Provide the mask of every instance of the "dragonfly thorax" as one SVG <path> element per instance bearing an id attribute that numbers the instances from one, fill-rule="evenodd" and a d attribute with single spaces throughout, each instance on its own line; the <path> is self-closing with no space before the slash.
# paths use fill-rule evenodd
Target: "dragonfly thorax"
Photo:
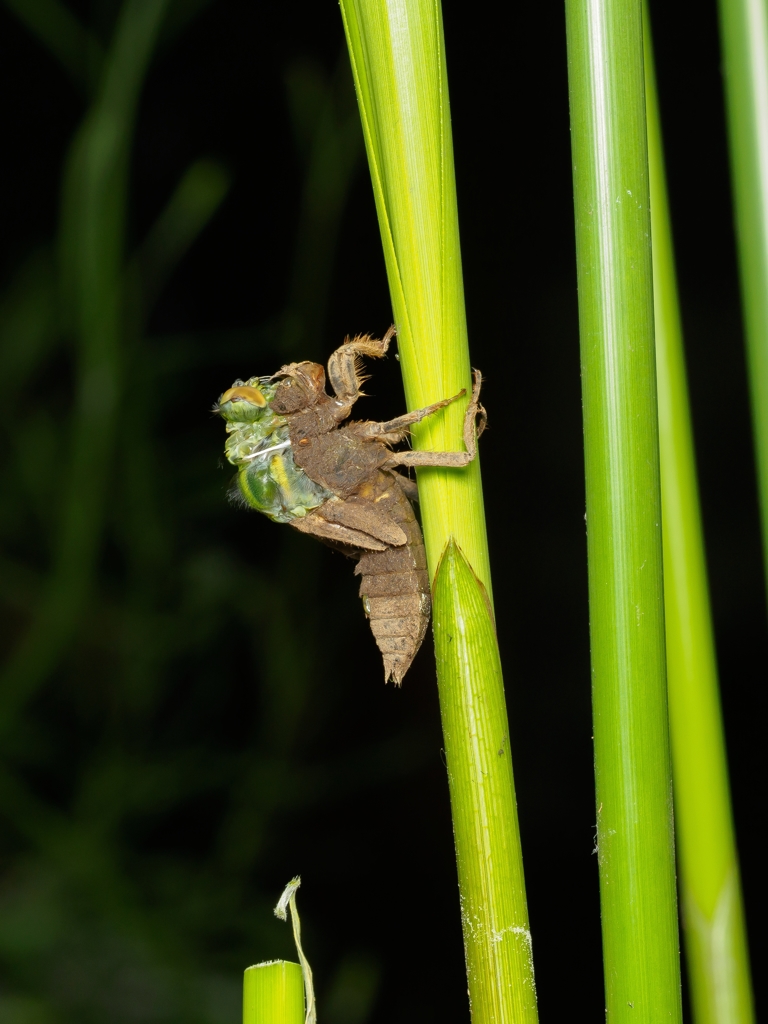
<path id="1" fill-rule="evenodd" d="M 224 452 L 229 462 L 238 467 L 237 492 L 248 505 L 278 522 L 289 522 L 320 506 L 331 496 L 331 492 L 314 482 L 294 462 L 287 419 L 275 413 L 269 404 L 274 395 L 276 384 L 261 384 L 258 377 L 245 382 L 238 381 L 220 400 L 217 409 L 226 420 L 227 440 Z M 250 391 L 256 388 L 265 401 L 262 406 Z"/>

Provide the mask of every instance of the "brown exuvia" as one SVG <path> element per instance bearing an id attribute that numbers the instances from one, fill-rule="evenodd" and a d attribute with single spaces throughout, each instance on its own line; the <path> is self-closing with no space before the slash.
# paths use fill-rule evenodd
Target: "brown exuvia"
<path id="1" fill-rule="evenodd" d="M 384 661 L 385 679 L 400 685 L 425 635 L 431 606 L 429 581 L 423 538 L 411 502 L 419 498 L 416 483 L 396 471 L 398 467 L 464 467 L 476 456 L 476 420 L 479 416 L 478 437 L 485 425 L 485 413 L 479 402 L 482 374 L 475 370 L 473 392 L 464 420 L 465 452 L 392 451 L 392 447 L 406 439 L 410 426 L 463 396 L 465 392 L 383 423 L 364 421 L 344 423 L 361 393 L 360 356 L 383 357 L 396 330 L 391 328 L 382 340 L 362 335 L 346 341 L 328 361 L 328 376 L 334 395 L 326 394 L 326 376 L 322 366 L 308 361 L 285 366 L 271 377 L 237 381 L 219 400 L 215 408 L 228 422 L 227 458 L 238 467 L 238 494 L 248 505 L 358 560 L 355 572 L 362 577 L 360 595 Z"/>

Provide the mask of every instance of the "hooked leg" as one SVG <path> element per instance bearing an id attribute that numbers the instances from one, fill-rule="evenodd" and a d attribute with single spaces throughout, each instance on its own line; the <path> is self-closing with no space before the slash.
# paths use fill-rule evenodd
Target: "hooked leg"
<path id="1" fill-rule="evenodd" d="M 465 395 L 467 389 L 463 389 L 458 393 L 450 398 L 439 401 L 421 409 L 404 414 L 389 421 L 381 422 L 365 422 L 353 425 L 354 431 L 364 438 L 380 440 L 388 444 L 396 444 L 403 440 L 409 433 L 408 426 L 419 422 L 430 415 Z"/>
<path id="2" fill-rule="evenodd" d="M 393 324 L 382 339 L 376 339 L 368 335 L 360 335 L 348 340 L 331 355 L 328 364 L 328 378 L 338 399 L 343 406 L 350 408 L 362 394 L 361 386 L 366 378 L 362 374 L 360 356 L 379 358 L 385 355 L 391 341 L 397 333 Z"/>
<path id="3" fill-rule="evenodd" d="M 452 467 L 459 468 L 468 465 L 476 456 L 477 450 L 476 441 L 485 428 L 487 418 L 485 410 L 479 402 L 479 398 L 482 382 L 482 376 L 479 370 L 474 370 L 474 381 L 472 397 L 465 414 L 463 436 L 466 452 L 434 452 L 412 451 L 393 453 L 383 468 L 392 468 L 399 466 L 428 467 Z M 476 421 L 479 416 L 479 422 L 476 429 Z"/>

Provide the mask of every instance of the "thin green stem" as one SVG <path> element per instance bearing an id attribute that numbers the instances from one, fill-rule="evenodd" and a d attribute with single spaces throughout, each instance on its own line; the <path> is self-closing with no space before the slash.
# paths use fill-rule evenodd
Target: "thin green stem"
<path id="1" fill-rule="evenodd" d="M 530 939 L 509 743 L 509 731 L 490 594 L 490 574 L 479 464 L 476 460 L 465 470 L 422 469 L 418 479 L 428 566 L 435 585 L 434 627 L 440 696 L 457 855 L 471 1012 L 474 1024 L 533 1024 L 537 1018 Z M 471 387 L 441 7 L 435 0 L 342 0 L 342 9 L 365 138 L 396 324 L 408 408 L 413 410 Z M 455 402 L 414 429 L 414 447 L 441 451 L 461 449 L 465 401 Z"/>
<path id="2" fill-rule="evenodd" d="M 306 1010 L 305 1017 L 305 1024 L 316 1024 L 316 1009 L 312 969 L 302 948 L 300 919 L 297 907 L 296 894 L 301 884 L 301 876 L 296 876 L 286 886 L 274 911 L 275 915 L 281 920 L 286 921 L 289 911 L 290 914 L 294 940 L 299 958 L 302 972 Z"/>
<path id="3" fill-rule="evenodd" d="M 741 277 L 742 302 L 746 336 L 755 447 L 761 508 L 764 559 L 768 565 L 768 10 L 763 0 L 720 0 L 720 21 L 731 158 L 731 170 Z"/>
<path id="4" fill-rule="evenodd" d="M 646 12 L 645 55 L 660 449 L 668 690 L 678 852 L 687 960 L 696 1024 L 749 1024 L 753 1018 L 748 958 L 719 699 L 716 659 L 712 629 L 679 306 L 650 29 Z"/>
<path id="5" fill-rule="evenodd" d="M 665 663 L 659 465 L 654 353 L 654 330 L 641 7 L 640 0 L 566 0 L 584 413 L 598 845 L 607 1013 L 610 1023 L 680 1021 L 681 1009 Z"/>

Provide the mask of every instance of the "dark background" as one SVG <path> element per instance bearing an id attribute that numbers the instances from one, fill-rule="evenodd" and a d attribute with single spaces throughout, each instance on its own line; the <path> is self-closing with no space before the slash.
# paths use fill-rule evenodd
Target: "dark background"
<path id="1" fill-rule="evenodd" d="M 120 413 L 94 479 L 106 496 L 94 515 L 94 561 L 72 569 L 84 598 L 62 628 L 39 626 L 42 670 L 14 675 L 14 652 L 35 621 L 53 575 L 74 440 L 72 422 L 79 363 L 57 262 L 62 175 L 68 147 L 87 110 L 89 85 L 77 85 L 27 24 L 39 5 L 17 0 L 23 17 L 0 8 L 3 157 L 0 326 L 1 556 L 2 643 L 13 700 L 0 696 L 0 1023 L 236 1022 L 242 969 L 258 960 L 293 956 L 290 933 L 270 912 L 285 882 L 300 872 L 302 923 L 326 1024 L 468 1020 L 459 910 L 431 643 L 426 642 L 401 691 L 382 685 L 380 659 L 362 615 L 350 564 L 307 539 L 227 504 L 222 425 L 208 410 L 234 378 L 269 373 L 291 358 L 325 358 L 347 333 L 386 330 L 392 313 L 336 3 L 176 2 L 150 64 L 131 144 L 126 260 L 141 282 L 128 288 Z M 472 361 L 484 370 L 491 427 L 481 444 L 495 594 L 506 679 L 541 1018 L 600 1020 L 603 1009 L 591 756 L 586 565 L 578 344 L 563 5 L 558 2 L 517 5 L 504 15 L 450 0 L 444 6 Z M 723 700 L 748 915 L 759 872 L 755 786 L 758 716 L 768 641 L 729 187 L 715 4 L 654 4 L 653 16 Z M 207 211 L 153 250 L 146 238 L 185 171 L 200 157 L 194 200 Z M 384 418 L 404 408 L 397 363 L 376 366 L 363 415 Z M 106 47 L 119 9 L 111 0 L 79 1 L 70 8 Z M 139 293 L 148 313 L 137 327 Z"/>

